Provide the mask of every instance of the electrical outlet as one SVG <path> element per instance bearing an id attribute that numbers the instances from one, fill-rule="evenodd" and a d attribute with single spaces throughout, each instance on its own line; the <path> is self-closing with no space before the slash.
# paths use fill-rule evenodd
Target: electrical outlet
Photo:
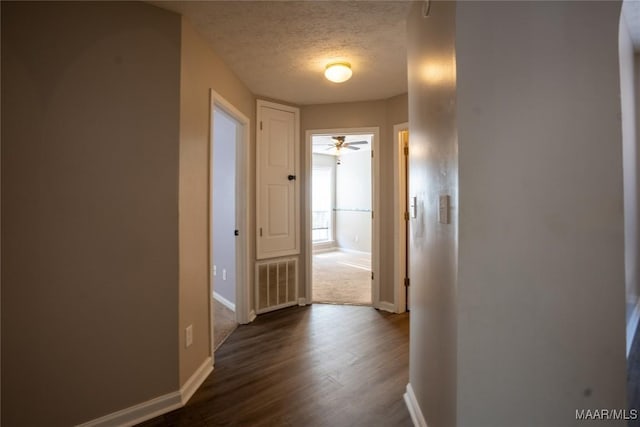
<path id="1" fill-rule="evenodd" d="M 213 265 L 213 276 L 215 277 L 217 273 L 217 269 L 216 265 Z"/>
<path id="2" fill-rule="evenodd" d="M 223 269 L 222 272 L 222 280 L 226 281 L 227 279 L 226 269 Z"/>
<path id="3" fill-rule="evenodd" d="M 193 343 L 193 326 L 191 325 L 187 326 L 185 332 L 185 344 L 187 348 L 190 347 Z"/>

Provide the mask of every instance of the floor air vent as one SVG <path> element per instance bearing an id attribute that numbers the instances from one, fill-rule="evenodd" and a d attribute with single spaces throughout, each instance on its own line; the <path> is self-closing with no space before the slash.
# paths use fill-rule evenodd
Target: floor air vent
<path id="1" fill-rule="evenodd" d="M 256 263 L 256 305 L 258 314 L 298 304 L 297 303 L 297 258 L 287 258 L 285 259 L 278 259 L 261 261 Z"/>

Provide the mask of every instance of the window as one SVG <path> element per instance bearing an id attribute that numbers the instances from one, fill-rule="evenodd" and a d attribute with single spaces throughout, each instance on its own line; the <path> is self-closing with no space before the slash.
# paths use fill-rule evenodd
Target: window
<path id="1" fill-rule="evenodd" d="M 333 186 L 331 168 L 313 168 L 312 175 L 312 241 L 315 243 L 328 241 L 332 240 L 332 210 Z"/>

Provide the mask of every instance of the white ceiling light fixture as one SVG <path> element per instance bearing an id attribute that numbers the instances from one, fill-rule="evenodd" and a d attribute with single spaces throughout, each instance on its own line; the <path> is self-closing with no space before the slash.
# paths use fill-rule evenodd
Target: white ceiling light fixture
<path id="1" fill-rule="evenodd" d="M 336 63 L 332 63 L 327 65 L 324 74 L 327 79 L 333 82 L 337 83 L 341 83 L 346 81 L 350 79 L 352 75 L 351 64 L 344 62 L 338 62 Z"/>

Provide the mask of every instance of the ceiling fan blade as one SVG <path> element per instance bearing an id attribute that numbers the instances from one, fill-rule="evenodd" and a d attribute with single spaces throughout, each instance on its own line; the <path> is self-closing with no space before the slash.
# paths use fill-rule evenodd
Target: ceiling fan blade
<path id="1" fill-rule="evenodd" d="M 344 144 L 353 145 L 359 145 L 368 144 L 368 142 L 366 141 L 352 141 L 354 142 L 349 141 Z"/>
<path id="2" fill-rule="evenodd" d="M 352 150 L 360 150 L 360 148 L 359 147 L 345 146 L 342 148 L 346 148 Z"/>

